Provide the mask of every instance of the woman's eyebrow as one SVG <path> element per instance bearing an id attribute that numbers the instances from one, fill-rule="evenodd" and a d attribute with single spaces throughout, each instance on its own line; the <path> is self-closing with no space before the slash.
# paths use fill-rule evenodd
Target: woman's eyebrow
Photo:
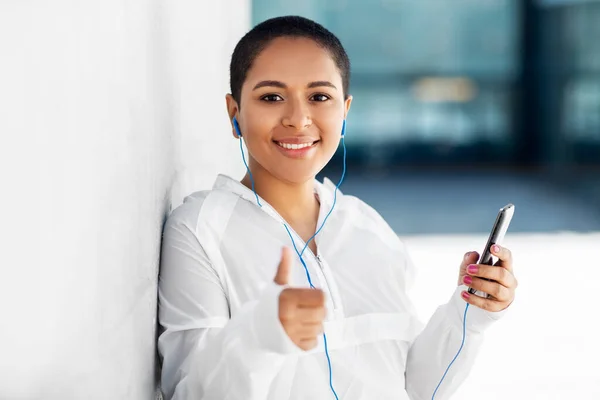
<path id="1" fill-rule="evenodd" d="M 284 89 L 288 87 L 282 82 L 273 80 L 265 80 L 258 83 L 254 86 L 253 90 L 256 90 L 263 87 L 275 87 Z"/>
<path id="2" fill-rule="evenodd" d="M 274 80 L 265 80 L 256 84 L 252 90 L 256 90 L 263 87 L 275 87 L 284 89 L 288 88 L 286 84 L 282 82 Z M 335 85 L 328 81 L 316 81 L 310 82 L 307 86 L 307 88 L 326 87 L 330 87 L 334 89 L 337 89 Z"/>
<path id="3" fill-rule="evenodd" d="M 307 85 L 307 88 L 313 88 L 326 86 L 324 87 L 330 87 L 337 90 L 336 86 L 331 83 L 332 82 L 326 81 L 314 81 L 316 82 L 312 82 Z"/>

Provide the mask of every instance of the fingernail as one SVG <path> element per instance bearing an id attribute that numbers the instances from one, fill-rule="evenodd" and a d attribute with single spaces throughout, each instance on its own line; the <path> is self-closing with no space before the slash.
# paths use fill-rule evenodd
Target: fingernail
<path id="1" fill-rule="evenodd" d="M 492 247 L 492 251 L 496 253 L 497 253 L 501 250 L 500 249 L 498 245 L 493 245 Z"/>
<path id="2" fill-rule="evenodd" d="M 471 252 L 467 252 L 464 257 L 466 259 L 468 259 L 471 254 Z"/>
<path id="3" fill-rule="evenodd" d="M 475 265 L 471 265 L 469 266 L 467 271 L 472 274 L 476 273 L 478 271 L 478 267 Z"/>
<path id="4" fill-rule="evenodd" d="M 470 298 L 470 294 L 468 292 L 464 291 L 462 292 L 462 296 L 464 299 L 468 299 Z"/>
<path id="5" fill-rule="evenodd" d="M 463 280 L 466 285 L 470 285 L 472 282 L 472 278 L 469 276 L 465 276 L 463 279 Z"/>

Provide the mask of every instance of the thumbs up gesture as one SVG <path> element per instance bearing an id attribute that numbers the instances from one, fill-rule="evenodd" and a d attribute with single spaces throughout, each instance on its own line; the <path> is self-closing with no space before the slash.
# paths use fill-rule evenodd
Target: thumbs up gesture
<path id="1" fill-rule="evenodd" d="M 279 300 L 279 319 L 289 338 L 300 348 L 306 351 L 316 347 L 317 343 L 317 338 L 323 331 L 323 321 L 326 315 L 325 298 L 323 291 L 319 289 L 306 288 L 286 288 L 280 293 Z M 292 264 L 292 255 L 290 249 L 285 247 L 282 253 L 282 257 L 274 281 L 280 285 L 287 285 L 289 282 L 289 276 Z"/>

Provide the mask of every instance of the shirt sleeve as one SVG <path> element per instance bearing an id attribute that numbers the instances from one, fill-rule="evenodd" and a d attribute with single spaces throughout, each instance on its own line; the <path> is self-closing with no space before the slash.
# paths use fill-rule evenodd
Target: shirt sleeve
<path id="1" fill-rule="evenodd" d="M 166 399 L 180 400 L 187 399 L 265 399 L 271 384 L 286 358 L 286 354 L 302 352 L 286 334 L 278 318 L 278 297 L 284 287 L 273 283 L 265 288 L 260 298 L 245 304 L 234 316 L 230 317 L 228 299 L 218 275 L 194 232 L 194 228 L 182 221 L 169 218 L 164 228 L 161 256 L 161 269 L 159 279 L 159 320 L 161 331 L 158 341 L 158 349 L 162 359 L 162 389 Z"/>
<path id="2" fill-rule="evenodd" d="M 466 312 L 465 339 L 461 352 L 448 371 L 442 383 L 438 386 L 448 367 L 458 352 L 463 342 L 463 323 L 465 316 L 466 303 L 461 296 L 461 292 L 468 288 L 461 284 L 455 290 L 448 302 L 437 309 L 432 316 L 421 333 L 414 340 L 409 349 L 405 374 L 406 390 L 411 400 L 430 400 L 436 390 L 435 400 L 449 399 L 469 374 L 483 340 L 483 333 L 495 321 L 501 318 L 506 311 L 494 312 L 489 312 L 471 305 Z M 414 269 L 412 262 L 408 257 L 408 267 Z"/>

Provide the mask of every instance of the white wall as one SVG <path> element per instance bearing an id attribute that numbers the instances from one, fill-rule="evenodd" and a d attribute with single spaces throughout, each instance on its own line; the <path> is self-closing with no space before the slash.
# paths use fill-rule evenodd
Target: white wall
<path id="1" fill-rule="evenodd" d="M 241 177 L 243 170 L 236 141 L 231 136 L 223 98 L 228 89 L 228 62 L 234 44 L 249 27 L 249 0 L 187 1 L 28 1 L 0 1 L 0 209 L 3 214 L 0 224 L 0 399 L 152 399 L 156 385 L 155 364 L 156 289 L 161 228 L 170 206 L 176 207 L 189 192 L 209 187 L 218 171 Z"/>

